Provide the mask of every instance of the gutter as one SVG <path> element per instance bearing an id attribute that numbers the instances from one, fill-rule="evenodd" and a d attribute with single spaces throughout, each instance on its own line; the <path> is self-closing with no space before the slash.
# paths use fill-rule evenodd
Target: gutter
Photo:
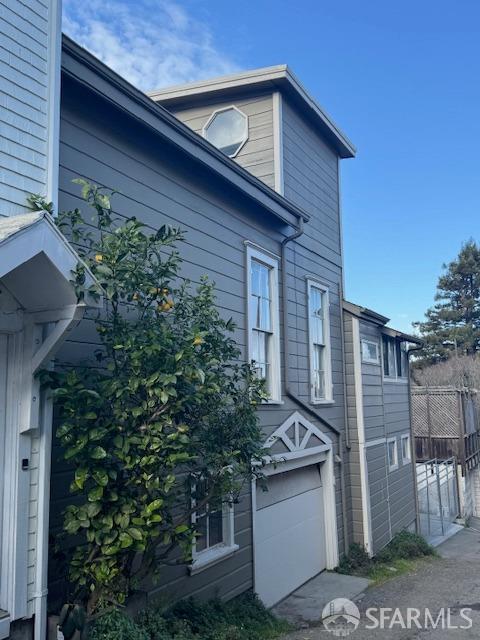
<path id="1" fill-rule="evenodd" d="M 322 416 L 313 408 L 307 403 L 297 396 L 290 386 L 290 367 L 288 358 L 289 350 L 288 319 L 288 308 L 287 303 L 288 297 L 286 248 L 289 243 L 299 238 L 304 232 L 303 220 L 300 218 L 298 228 L 294 233 L 282 240 L 281 249 L 282 291 L 283 334 L 284 354 L 284 373 L 285 395 L 329 429 L 334 432 L 338 439 L 339 456 L 335 456 L 340 468 L 343 531 L 344 545 L 344 552 L 347 553 L 348 547 L 348 538 L 347 517 L 346 496 L 345 475 L 344 460 L 342 455 L 343 447 L 343 439 L 341 431 Z"/>

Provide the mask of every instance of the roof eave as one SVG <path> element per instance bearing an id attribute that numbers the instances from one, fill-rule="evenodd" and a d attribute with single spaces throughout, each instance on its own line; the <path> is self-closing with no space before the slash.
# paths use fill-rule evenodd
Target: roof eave
<path id="1" fill-rule="evenodd" d="M 309 114 L 318 124 L 323 132 L 327 134 L 341 158 L 353 158 L 356 154 L 356 148 L 344 133 L 337 126 L 327 113 L 313 100 L 300 82 L 286 64 L 213 79 L 200 82 L 187 84 L 149 92 L 148 95 L 154 100 L 164 105 L 177 106 L 191 102 L 193 98 L 200 96 L 204 98 L 212 97 L 220 92 L 231 92 L 235 90 L 252 89 L 271 86 L 272 89 L 280 89 L 295 99 L 301 101 L 302 105 L 308 109 Z"/>
<path id="2" fill-rule="evenodd" d="M 244 195 L 259 205 L 283 223 L 295 227 L 301 218 L 306 222 L 311 218 L 304 210 L 283 197 L 182 123 L 164 108 L 128 82 L 79 45 L 64 35 L 62 45 L 64 55 L 62 59 L 62 73 L 100 97 L 105 101 L 147 127 L 157 135 L 166 139 L 194 161 L 202 164 Z"/>

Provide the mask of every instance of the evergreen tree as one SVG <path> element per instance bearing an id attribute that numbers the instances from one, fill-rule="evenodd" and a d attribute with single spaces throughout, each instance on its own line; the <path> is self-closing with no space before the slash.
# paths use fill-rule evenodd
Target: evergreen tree
<path id="1" fill-rule="evenodd" d="M 426 343 L 423 351 L 423 363 L 434 363 L 449 358 L 452 354 L 463 355 L 473 355 L 480 350 L 480 246 L 471 238 L 462 248 L 456 260 L 442 267 L 447 271 L 439 278 L 434 306 L 427 310 L 425 321 L 413 323 Z"/>

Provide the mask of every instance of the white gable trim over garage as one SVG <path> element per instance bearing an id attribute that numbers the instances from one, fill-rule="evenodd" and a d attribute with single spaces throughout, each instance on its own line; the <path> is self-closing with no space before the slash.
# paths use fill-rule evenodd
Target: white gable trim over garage
<path id="1" fill-rule="evenodd" d="M 334 453 L 332 440 L 299 412 L 294 412 L 265 440 L 264 447 L 269 451 L 264 460 L 265 466 L 263 471 L 267 478 L 273 477 L 277 474 L 284 474 L 291 477 L 291 482 L 295 483 L 295 474 L 304 469 L 318 467 L 321 475 L 321 504 L 318 505 L 322 512 L 325 550 L 325 569 L 334 569 L 339 563 L 334 467 Z M 252 498 L 255 589 L 264 590 L 264 575 L 258 575 L 262 564 L 258 555 L 261 533 L 257 528 L 257 485 L 252 483 Z M 282 553 L 273 560 L 282 565 Z M 267 595 L 263 599 L 269 604 L 273 604 Z M 291 540 L 292 546 L 295 547 L 295 540 Z M 302 582 L 293 586 L 299 588 Z M 313 519 L 316 514 L 311 513 Z"/>

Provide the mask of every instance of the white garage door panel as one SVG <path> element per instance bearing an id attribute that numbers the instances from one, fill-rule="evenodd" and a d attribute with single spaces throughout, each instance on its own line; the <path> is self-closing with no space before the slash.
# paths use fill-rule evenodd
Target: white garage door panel
<path id="1" fill-rule="evenodd" d="M 323 500 L 323 488 L 317 488 L 257 511 L 255 527 L 255 546 L 256 580 L 255 587 L 257 592 L 267 606 L 272 606 L 325 568 L 326 563 Z M 292 482 L 296 481 L 292 473 Z"/>

